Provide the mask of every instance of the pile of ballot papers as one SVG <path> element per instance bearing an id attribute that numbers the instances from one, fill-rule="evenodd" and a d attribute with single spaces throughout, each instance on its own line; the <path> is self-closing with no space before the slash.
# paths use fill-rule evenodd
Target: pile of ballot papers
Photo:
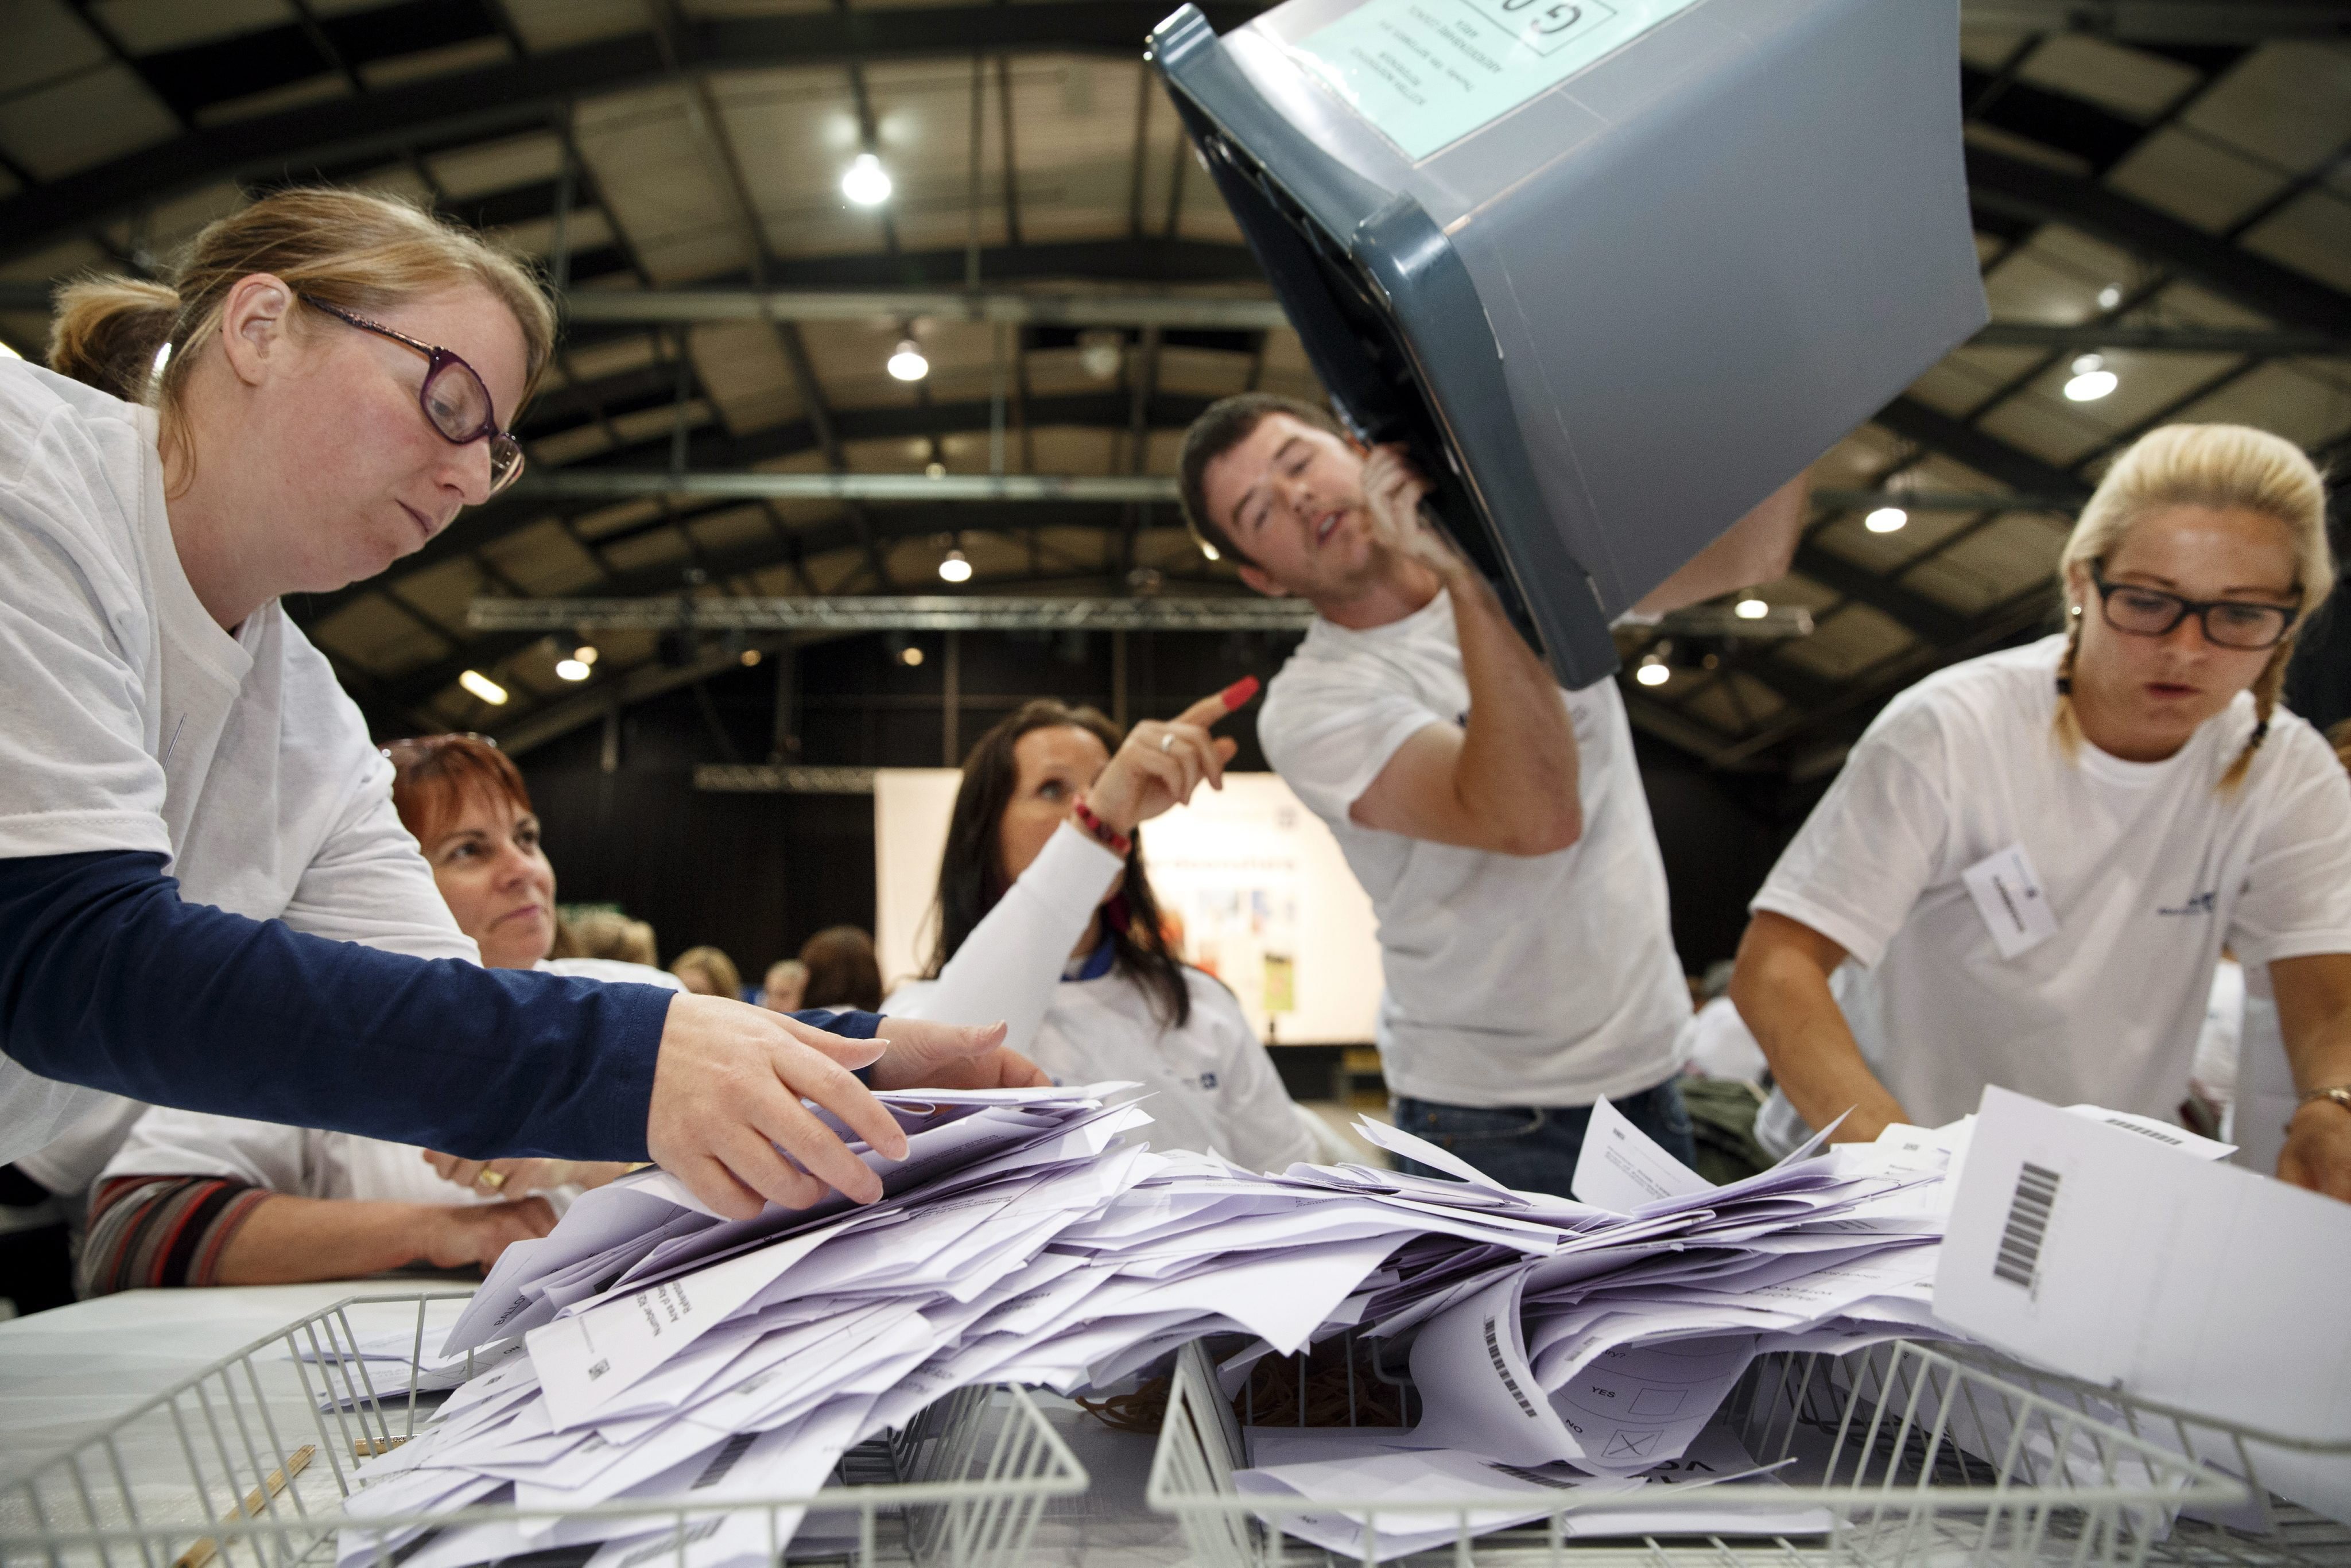
<path id="1" fill-rule="evenodd" d="M 1672 1160 L 1604 1103 L 1595 1109 L 1575 1199 L 1509 1191 L 1426 1142 L 1365 1122 L 1366 1138 L 1450 1175 L 1438 1179 L 1353 1165 L 1254 1175 L 1214 1155 L 1146 1148 L 1147 1112 L 1105 1084 L 1069 1089 L 881 1094 L 910 1138 L 903 1162 L 851 1145 L 883 1180 L 883 1199 L 722 1220 L 660 1170 L 642 1171 L 581 1197 L 549 1236 L 508 1249 L 440 1349 L 436 1368 L 471 1351 L 475 1370 L 412 1441 L 369 1463 L 348 1506 L 345 1560 L 405 1548 L 402 1568 L 440 1568 L 606 1541 L 589 1568 L 623 1568 L 661 1521 L 560 1515 L 610 1501 L 707 1505 L 813 1493 L 848 1448 L 961 1386 L 1011 1382 L 1072 1391 L 1112 1386 L 1204 1334 L 1248 1335 L 1222 1364 L 1236 1388 L 1252 1361 L 1352 1330 L 1408 1354 L 1422 1414 L 1405 1448 L 1524 1468 L 1565 1466 L 1601 1496 L 1680 1460 L 1756 1354 L 1939 1333 L 1927 1310 L 1943 1220 L 1949 1140 L 1904 1127 L 1872 1145 L 1810 1146 L 1755 1178 L 1716 1187 Z M 749 1510 L 687 1531 L 684 1568 L 716 1568 L 770 1552 L 768 1512 Z M 517 1515 L 414 1539 L 365 1522 L 511 1500 Z M 1275 1465 L 1249 1482 L 1270 1489 L 1304 1484 Z"/>

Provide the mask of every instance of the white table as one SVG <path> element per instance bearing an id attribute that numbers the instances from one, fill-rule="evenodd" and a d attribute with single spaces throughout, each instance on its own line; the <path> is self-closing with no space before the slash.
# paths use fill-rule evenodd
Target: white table
<path id="1" fill-rule="evenodd" d="M 133 1291 L 101 1298 L 0 1323 L 0 1476 L 18 1474 L 64 1450 L 158 1394 L 304 1315 L 347 1298 L 451 1289 L 446 1281 L 379 1279 L 311 1285 Z M 1069 1402 L 1040 1392 L 1037 1400 L 1093 1479 L 1088 1493 L 1049 1503 L 1028 1561 L 1079 1568 L 1166 1568 L 1184 1560 L 1181 1539 L 1173 1521 L 1148 1511 L 1143 1497 L 1155 1439 L 1107 1429 Z M 124 1460 L 142 1503 L 186 1503 L 185 1469 L 167 1431 L 158 1429 L 124 1445 Z M 298 1402 L 286 1406 L 287 1432 L 308 1430 L 308 1416 Z M 0 1497 L 0 1531 L 22 1527 L 7 1500 Z"/>

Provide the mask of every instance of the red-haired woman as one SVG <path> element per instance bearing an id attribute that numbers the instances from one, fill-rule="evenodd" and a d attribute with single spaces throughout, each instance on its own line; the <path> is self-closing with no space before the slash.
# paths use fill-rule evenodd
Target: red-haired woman
<path id="1" fill-rule="evenodd" d="M 402 1143 L 160 1107 L 140 1118 L 98 1182 L 78 1272 L 84 1295 L 142 1287 L 295 1282 L 362 1276 L 417 1262 L 441 1268 L 488 1267 L 510 1241 L 544 1234 L 571 1197 L 627 1169 L 620 1163 L 538 1159 L 468 1161 Z M 674 976 L 644 966 L 599 958 L 549 959 L 555 931 L 555 876 L 526 785 L 513 761 L 482 737 L 446 735 L 398 742 L 384 750 L 393 766 L 392 798 L 402 823 L 416 840 L 452 916 L 490 969 L 534 969 L 595 980 L 683 988 Z"/>

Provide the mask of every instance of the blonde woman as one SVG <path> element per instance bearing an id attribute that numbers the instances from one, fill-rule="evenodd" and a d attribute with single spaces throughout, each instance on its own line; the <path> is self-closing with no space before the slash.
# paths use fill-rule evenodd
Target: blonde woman
<path id="1" fill-rule="evenodd" d="M 1771 1061 L 1778 1086 L 1758 1134 L 1777 1150 L 1844 1113 L 1837 1140 L 1866 1140 L 1895 1121 L 1936 1124 L 1974 1110 L 1987 1083 L 2064 1104 L 2089 1102 L 2168 1118 L 2183 1095 L 2215 965 L 2224 942 L 2272 980 L 2301 1103 L 2276 1168 L 2283 1178 L 2351 1200 L 2351 786 L 2323 737 L 2275 700 L 2298 623 L 2332 587 L 2321 477 L 2298 448 L 2243 426 L 2158 429 L 2116 459 L 2061 552 L 2065 632 L 1949 667 L 1901 695 L 1876 720 L 1754 901 L 1730 993 Z"/>
<path id="2" fill-rule="evenodd" d="M 813 1098 L 884 1152 L 904 1149 L 898 1126 L 850 1072 L 871 1061 L 881 1082 L 1038 1081 L 987 1031 L 908 1025 L 882 1051 L 733 1000 L 479 967 L 392 806 L 389 768 L 326 663 L 279 608 L 282 594 L 337 590 L 412 552 L 517 476 L 523 454 L 508 430 L 551 353 L 554 315 L 527 268 L 479 238 L 400 203 L 349 192 L 300 190 L 273 194 L 205 227 L 166 284 L 89 280 L 60 293 L 50 371 L 0 361 L 0 1162 L 30 1151 L 105 1103 L 98 1092 L 415 1144 L 470 1157 L 658 1158 L 720 1213 L 747 1217 L 766 1199 L 805 1206 L 832 1187 L 871 1200 L 880 1183 L 800 1102 Z"/>

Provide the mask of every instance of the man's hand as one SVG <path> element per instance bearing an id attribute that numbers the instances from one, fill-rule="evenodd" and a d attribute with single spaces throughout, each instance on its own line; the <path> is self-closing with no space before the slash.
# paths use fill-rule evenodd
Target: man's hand
<path id="1" fill-rule="evenodd" d="M 1433 486 L 1411 464 L 1400 444 L 1374 447 L 1364 461 L 1361 481 L 1373 538 L 1384 548 L 1426 565 L 1448 583 L 1469 570 L 1467 564 L 1450 544 L 1420 515 L 1419 507 Z"/>
<path id="2" fill-rule="evenodd" d="M 557 1223 L 553 1208 L 544 1198 L 535 1197 L 487 1205 L 426 1207 L 420 1257 L 437 1269 L 460 1269 L 477 1266 L 486 1271 L 509 1244 L 547 1235 Z"/>
<path id="3" fill-rule="evenodd" d="M 2323 1100 L 2302 1103 L 2287 1124 L 2287 1140 L 2280 1154 L 2276 1175 L 2281 1180 L 2351 1203 L 2351 1112 L 2334 1103 Z"/>
<path id="4" fill-rule="evenodd" d="M 895 1090 L 927 1088 L 965 1089 L 1049 1087 L 1052 1080 L 1028 1058 L 1001 1045 L 1007 1027 L 1000 1022 L 979 1028 L 885 1016 L 876 1039 L 887 1047 L 872 1067 L 871 1076 L 875 1088 Z"/>
<path id="5" fill-rule="evenodd" d="M 852 1071 L 881 1058 L 891 1041 L 846 1040 L 791 1018 L 727 998 L 680 994 L 670 1004 L 656 1065 L 647 1126 L 648 1152 L 713 1211 L 731 1219 L 754 1218 L 766 1201 L 804 1209 L 836 1189 L 858 1203 L 872 1203 L 882 1196 L 881 1181 L 801 1101 L 820 1104 L 887 1159 L 904 1158 L 905 1134 Z M 981 1054 L 1001 1043 L 1002 1025 L 985 1030 L 933 1023 L 922 1045 L 940 1061 Z"/>

